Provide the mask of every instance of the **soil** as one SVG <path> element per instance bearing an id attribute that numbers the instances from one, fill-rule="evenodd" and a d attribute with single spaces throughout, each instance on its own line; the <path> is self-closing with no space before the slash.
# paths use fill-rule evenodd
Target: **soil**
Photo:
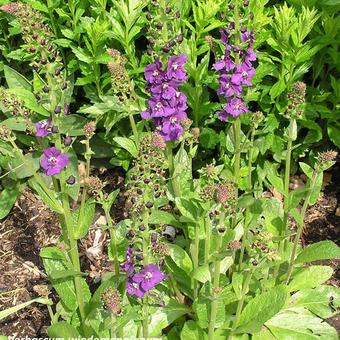
<path id="1" fill-rule="evenodd" d="M 51 292 L 49 296 L 53 301 L 57 299 L 49 285 L 39 254 L 41 248 L 50 245 L 58 245 L 60 233 L 60 229 L 57 216 L 44 205 L 30 190 L 26 189 L 16 203 L 8 217 L 0 223 L 0 311 L 38 297 L 42 289 L 47 286 Z M 316 204 L 308 210 L 305 221 L 306 225 L 302 239 L 303 246 L 329 238 L 340 245 L 340 165 L 334 166 L 331 173 L 326 175 L 327 181 L 323 193 Z M 79 242 L 81 258 L 82 270 L 88 273 L 88 280 L 91 288 L 94 289 L 100 281 L 101 275 L 105 272 L 114 270 L 107 256 L 107 248 L 108 236 L 101 226 L 106 224 L 105 218 L 100 210 L 96 213 L 95 222 L 91 228 L 89 234 Z M 27 308 L 0 321 L 0 334 L 10 336 L 33 337 L 46 336 L 46 329 L 49 324 L 49 316 L 46 306 L 39 304 L 32 304 Z M 111 170 L 97 174 L 107 182 L 106 190 L 111 191 L 122 187 L 124 182 L 124 174 L 118 170 Z M 117 221 L 125 217 L 124 206 L 125 201 L 124 192 L 121 192 L 113 209 L 112 214 Z M 339 261 L 323 261 L 335 269 L 334 275 L 328 283 L 340 288 L 340 274 Z M 338 316 L 327 321 L 340 331 L 340 317 Z"/>

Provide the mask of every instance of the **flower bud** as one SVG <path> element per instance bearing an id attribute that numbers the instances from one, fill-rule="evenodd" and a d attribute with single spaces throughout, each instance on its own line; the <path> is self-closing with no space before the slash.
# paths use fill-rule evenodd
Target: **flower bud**
<path id="1" fill-rule="evenodd" d="M 122 301 L 121 296 L 119 292 L 116 288 L 109 288 L 107 289 L 106 289 L 102 296 L 102 300 L 106 309 L 110 311 L 113 315 L 117 315 L 120 314 Z"/>
<path id="2" fill-rule="evenodd" d="M 64 138 L 63 142 L 65 146 L 69 146 L 71 145 L 73 140 L 72 139 L 70 136 L 68 136 Z"/>
<path id="3" fill-rule="evenodd" d="M 71 185 L 75 184 L 76 180 L 76 179 L 72 174 L 71 177 L 70 175 L 66 181 L 67 184 Z"/>
<path id="4" fill-rule="evenodd" d="M 83 129 L 85 137 L 88 139 L 91 139 L 93 136 L 96 129 L 96 123 L 95 121 L 91 121 L 87 123 L 86 123 Z"/>

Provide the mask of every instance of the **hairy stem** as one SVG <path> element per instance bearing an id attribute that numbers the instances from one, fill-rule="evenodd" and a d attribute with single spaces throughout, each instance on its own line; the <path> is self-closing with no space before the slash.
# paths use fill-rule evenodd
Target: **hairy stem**
<path id="1" fill-rule="evenodd" d="M 116 234 L 109 211 L 107 210 L 109 209 L 105 209 L 105 214 L 109 229 L 109 232 L 111 241 L 110 243 L 112 254 L 114 258 L 114 266 L 115 274 L 118 278 L 120 272 L 118 256 L 117 242 L 116 238 Z"/>

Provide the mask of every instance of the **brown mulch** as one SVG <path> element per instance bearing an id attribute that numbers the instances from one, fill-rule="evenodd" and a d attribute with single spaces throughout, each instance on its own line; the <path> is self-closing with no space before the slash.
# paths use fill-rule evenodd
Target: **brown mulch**
<path id="1" fill-rule="evenodd" d="M 57 216 L 46 207 L 30 190 L 26 189 L 18 200 L 10 215 L 0 223 L 0 311 L 37 297 L 40 285 L 49 285 L 39 255 L 40 248 L 50 245 L 57 245 L 59 241 L 60 229 Z M 335 214 L 339 212 L 340 192 L 340 171 L 339 166 L 332 170 L 333 175 L 316 205 L 309 209 L 306 218 L 307 224 L 302 238 L 303 246 L 326 239 L 330 239 L 340 244 L 340 217 Z M 86 238 L 82 239 L 79 243 L 81 256 L 82 270 L 88 273 L 88 281 L 92 290 L 98 285 L 103 272 L 112 271 L 112 265 L 107 256 L 108 235 L 100 226 L 107 224 L 102 212 L 99 209 L 96 213 L 95 222 Z M 11 316 L 0 322 L 0 334 L 11 336 L 26 336 L 30 337 L 45 336 L 49 321 L 48 309 L 43 305 L 34 304 L 29 307 Z M 107 182 L 106 190 L 109 192 L 118 188 L 123 188 L 124 174 L 116 169 L 97 173 L 99 177 Z M 116 221 L 126 217 L 124 209 L 125 196 L 122 190 L 113 208 L 112 215 Z M 335 286 L 340 287 L 339 262 L 335 261 L 326 261 L 337 271 L 329 283 Z M 328 321 L 336 328 L 340 330 L 340 317 L 335 317 Z M 49 298 L 56 299 L 52 292 Z"/>

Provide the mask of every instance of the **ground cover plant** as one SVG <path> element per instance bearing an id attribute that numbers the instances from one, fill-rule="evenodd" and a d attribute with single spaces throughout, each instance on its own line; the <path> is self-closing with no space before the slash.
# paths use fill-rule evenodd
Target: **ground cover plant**
<path id="1" fill-rule="evenodd" d="M 49 322 L 46 332 L 50 338 L 103 338 L 226 339 L 338 339 L 337 330 L 324 320 L 336 315 L 340 304 L 339 289 L 326 283 L 334 273 L 333 268 L 320 261 L 340 259 L 340 248 L 332 240 L 325 240 L 303 247 L 301 243 L 307 209 L 318 201 L 322 189 L 324 173 L 336 163 L 340 128 L 338 117 L 340 95 L 338 49 L 339 2 L 335 1 L 299 1 L 151 0 L 37 1 L 12 2 L 0 0 L 1 48 L 0 79 L 0 219 L 7 217 L 21 192 L 29 188 L 58 218 L 61 235 L 56 242 L 42 248 L 39 253 L 49 283 L 42 287 L 35 299 L 0 310 L 0 321 L 34 303 L 48 308 Z M 107 237 L 104 249 L 112 266 L 93 282 L 82 266 L 81 242 L 89 233 L 98 212 L 103 216 L 102 231 Z M 124 185 L 116 189 L 100 176 L 101 170 L 118 168 L 124 173 Z M 303 175 L 304 182 L 296 188 L 292 186 L 292 175 Z M 93 257 L 102 251 L 94 246 Z M 116 208 L 124 210 L 117 219 Z"/>

